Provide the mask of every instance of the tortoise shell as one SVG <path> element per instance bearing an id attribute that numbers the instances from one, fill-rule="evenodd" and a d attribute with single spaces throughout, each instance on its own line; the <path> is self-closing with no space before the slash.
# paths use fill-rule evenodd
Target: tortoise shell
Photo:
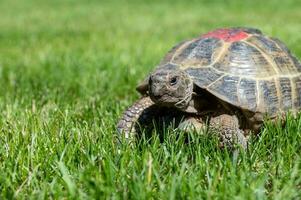
<path id="1" fill-rule="evenodd" d="M 224 101 L 240 108 L 254 112 L 266 113 L 270 116 L 274 116 L 280 111 L 286 111 L 291 110 L 294 112 L 299 110 L 301 106 L 301 64 L 296 58 L 280 40 L 265 36 L 261 31 L 251 28 L 230 28 L 228 29 L 219 29 L 200 36 L 200 37 L 187 41 L 181 43 L 172 48 L 161 62 L 159 67 L 179 67 L 190 75 L 196 85 L 204 89 Z"/>

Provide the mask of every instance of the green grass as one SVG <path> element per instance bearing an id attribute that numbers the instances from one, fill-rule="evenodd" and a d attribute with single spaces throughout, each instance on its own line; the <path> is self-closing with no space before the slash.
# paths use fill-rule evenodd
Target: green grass
<path id="1" fill-rule="evenodd" d="M 84 1 L 30 1 L 2 0 L 0 4 L 0 184 L 0 198 L 37 199 L 78 199 L 98 198 L 105 199 L 299 199 L 301 198 L 301 118 L 295 120 L 289 119 L 285 128 L 268 123 L 262 133 L 251 145 L 250 149 L 236 157 L 218 149 L 214 138 L 192 134 L 188 136 L 168 132 L 162 143 L 155 134 L 150 142 L 142 140 L 132 147 L 123 144 L 119 152 L 113 139 L 116 135 L 115 125 L 123 110 L 139 97 L 134 88 L 155 66 L 166 52 L 175 44 L 185 39 L 191 38 L 218 27 L 233 26 L 251 26 L 259 28 L 268 35 L 276 36 L 285 42 L 296 55 L 301 58 L 300 9 L 301 4 L 298 0 L 274 1 L 232 1 L 228 0 L 180 1 Z"/>

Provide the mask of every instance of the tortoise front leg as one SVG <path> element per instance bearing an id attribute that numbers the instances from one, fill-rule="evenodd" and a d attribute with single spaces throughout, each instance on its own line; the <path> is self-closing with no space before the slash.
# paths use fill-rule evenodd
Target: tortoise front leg
<path id="1" fill-rule="evenodd" d="M 123 113 L 123 114 L 117 125 L 117 129 L 119 133 L 124 134 L 125 138 L 132 138 L 137 132 L 136 127 L 137 129 L 138 121 L 139 121 L 143 123 L 143 121 L 148 120 L 149 116 L 155 114 L 156 110 L 152 107 L 154 104 L 149 97 L 142 97 L 137 101 Z"/>
<path id="2" fill-rule="evenodd" d="M 117 125 L 117 129 L 120 134 L 124 134 L 125 139 L 132 139 L 136 136 L 141 136 L 139 135 L 142 131 L 149 136 L 152 132 L 156 127 L 157 133 L 161 134 L 162 131 L 169 126 L 177 127 L 179 123 L 184 117 L 184 113 L 172 108 L 161 107 L 153 103 L 150 98 L 147 96 L 143 97 L 137 101 L 130 107 L 126 110 Z"/>
<path id="3" fill-rule="evenodd" d="M 196 131 L 197 132 L 201 132 L 206 130 L 206 123 L 200 117 L 196 116 L 187 116 L 189 117 L 185 117 L 179 124 L 177 128 L 178 128 L 178 130 L 185 132 L 192 132 Z"/>
<path id="4" fill-rule="evenodd" d="M 217 133 L 219 137 L 221 147 L 227 147 L 231 149 L 233 149 L 235 144 L 239 144 L 243 149 L 247 149 L 247 140 L 245 136 L 244 135 L 244 131 L 242 131 L 239 127 L 239 121 L 235 115 L 232 116 L 227 114 L 221 114 L 221 115 L 214 117 L 211 118 L 209 124 L 209 128 L 213 131 Z"/>
<path id="5" fill-rule="evenodd" d="M 247 148 L 247 140 L 243 133 L 245 133 L 243 131 L 239 129 L 239 122 L 236 116 L 233 116 L 225 114 L 220 114 L 222 115 L 214 116 L 210 116 L 204 117 L 202 118 L 207 118 L 209 117 L 209 120 L 203 119 L 199 116 L 193 116 L 187 117 L 183 120 L 181 122 L 178 127 L 179 130 L 186 132 L 196 131 L 197 132 L 203 132 L 207 130 L 209 124 L 209 131 L 212 132 L 217 133 L 217 135 L 220 141 L 220 145 L 223 149 L 223 147 L 227 147 L 233 150 L 235 144 L 239 144 L 240 145 L 245 149 Z"/>

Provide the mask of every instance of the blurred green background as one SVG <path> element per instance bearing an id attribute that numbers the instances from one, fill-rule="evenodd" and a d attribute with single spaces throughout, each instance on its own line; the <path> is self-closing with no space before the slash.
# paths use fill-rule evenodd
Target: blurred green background
<path id="1" fill-rule="evenodd" d="M 197 137 L 193 145 L 185 145 L 182 140 L 172 137 L 163 142 L 142 143 L 133 149 L 124 146 L 120 154 L 113 142 L 116 123 L 123 110 L 137 99 L 138 95 L 135 91 L 135 87 L 156 65 L 169 49 L 180 41 L 192 38 L 216 28 L 236 26 L 256 27 L 266 34 L 283 40 L 297 57 L 301 58 L 301 2 L 297 0 L 278 1 L 274 0 L 245 0 L 159 1 L 126 1 L 66 0 L 32 1 L 1 0 L 0 5 L 0 183 L 1 196 L 5 198 L 84 198 L 143 199 L 148 198 L 175 199 L 182 198 L 261 199 L 270 198 L 274 199 L 301 198 L 300 185 L 301 162 L 300 157 L 300 120 L 292 120 L 284 130 L 274 125 L 268 125 L 251 152 L 244 153 L 235 162 L 227 153 L 217 150 L 214 145 L 210 146 L 210 138 Z"/>

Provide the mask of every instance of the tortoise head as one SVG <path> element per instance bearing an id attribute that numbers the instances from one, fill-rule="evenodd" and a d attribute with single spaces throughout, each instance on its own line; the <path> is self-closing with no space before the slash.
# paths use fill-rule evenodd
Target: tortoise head
<path id="1" fill-rule="evenodd" d="M 193 87 L 193 82 L 189 75 L 184 71 L 180 69 L 159 68 L 151 74 L 149 78 L 148 89 L 150 97 L 155 103 L 163 106 L 170 107 L 175 107 L 183 111 L 185 111 L 189 105 L 190 100 L 192 99 Z"/>

